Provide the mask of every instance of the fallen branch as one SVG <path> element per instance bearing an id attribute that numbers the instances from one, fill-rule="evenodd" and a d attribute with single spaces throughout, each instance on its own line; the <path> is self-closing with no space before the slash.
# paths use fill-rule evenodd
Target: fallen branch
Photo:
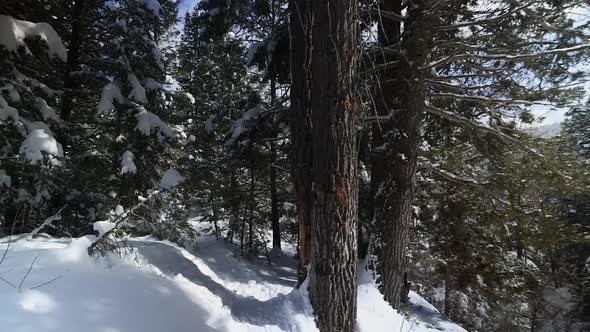
<path id="1" fill-rule="evenodd" d="M 61 208 L 53 215 L 44 220 L 42 224 L 27 235 L 24 238 L 24 240 L 29 241 L 36 235 L 44 228 L 47 226 L 52 227 L 52 223 L 55 221 L 61 220 L 62 216 L 61 215 L 61 211 L 68 206 L 67 205 L 67 204 Z"/>
<path id="2" fill-rule="evenodd" d="M 97 246 L 98 246 L 115 231 L 120 227 L 122 221 L 126 220 L 129 216 L 131 214 L 144 205 L 153 198 L 159 195 L 163 191 L 159 190 L 153 190 L 151 194 L 148 195 L 148 197 L 126 211 L 113 221 L 114 226 L 110 230 L 99 235 L 93 243 L 89 246 L 88 251 L 89 255 L 93 254 Z"/>

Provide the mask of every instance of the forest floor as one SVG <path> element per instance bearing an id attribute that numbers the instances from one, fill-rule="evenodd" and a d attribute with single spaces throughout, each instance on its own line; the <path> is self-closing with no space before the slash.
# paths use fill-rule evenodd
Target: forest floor
<path id="1" fill-rule="evenodd" d="M 304 287 L 296 290 L 296 260 L 287 254 L 273 256 L 270 266 L 264 256 L 253 259 L 245 259 L 236 255 L 236 246 L 207 234 L 205 226 L 194 219 L 193 223 L 200 232 L 197 248 L 185 249 L 169 242 L 156 240 L 149 237 L 131 239 L 133 250 L 130 254 L 93 258 L 87 256 L 87 248 L 95 238 L 91 236 L 74 239 L 37 238 L 29 240 L 0 239 L 0 330 L 10 332 L 160 332 L 257 331 L 316 331 L 311 308 Z M 450 322 L 417 294 L 411 293 L 411 304 L 400 314 L 385 303 L 367 273 L 361 272 L 359 277 L 358 312 L 358 330 L 362 332 L 408 331 L 421 332 L 437 331 L 464 332 L 462 328 Z"/>

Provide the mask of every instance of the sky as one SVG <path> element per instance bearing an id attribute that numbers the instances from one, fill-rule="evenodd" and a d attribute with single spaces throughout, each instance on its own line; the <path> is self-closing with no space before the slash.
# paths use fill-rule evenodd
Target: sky
<path id="1" fill-rule="evenodd" d="M 179 17 L 181 18 L 199 2 L 199 0 L 180 0 L 179 11 Z"/>

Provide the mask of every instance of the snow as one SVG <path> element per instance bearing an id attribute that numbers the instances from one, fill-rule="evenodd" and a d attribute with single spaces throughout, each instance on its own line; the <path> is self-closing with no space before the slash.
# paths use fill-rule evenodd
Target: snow
<path id="1" fill-rule="evenodd" d="M 93 229 L 99 233 L 99 237 L 103 236 L 108 232 L 115 228 L 116 224 L 112 222 L 108 221 L 98 221 L 93 224 Z"/>
<path id="2" fill-rule="evenodd" d="M 151 78 L 148 78 L 144 80 L 144 86 L 147 91 L 152 91 L 161 89 L 161 85 L 155 80 Z"/>
<path id="3" fill-rule="evenodd" d="M 0 187 L 5 186 L 3 187 L 10 188 L 11 186 L 11 178 L 10 176 L 6 174 L 6 170 L 4 169 L 0 169 Z"/>
<path id="4" fill-rule="evenodd" d="M 121 170 L 120 174 L 125 174 L 129 173 L 134 174 L 137 172 L 137 168 L 134 162 L 134 155 L 132 151 L 128 150 L 126 150 L 123 154 L 121 158 Z"/>
<path id="5" fill-rule="evenodd" d="M 119 205 L 117 205 L 114 211 L 113 211 L 116 216 L 120 216 L 124 214 L 124 210 L 123 206 Z"/>
<path id="6" fill-rule="evenodd" d="M 364 332 L 394 331 L 407 332 L 432 332 L 436 331 L 459 332 L 467 332 L 463 328 L 451 322 L 441 314 L 431 305 L 412 290 L 409 295 L 409 304 L 401 313 L 390 306 L 383 298 L 383 296 L 378 289 L 371 272 L 362 267 L 359 271 L 359 281 L 357 301 L 358 303 L 358 317 L 357 322 L 359 331 Z"/>
<path id="7" fill-rule="evenodd" d="M 147 103 L 146 93 L 145 89 L 141 84 L 137 77 L 133 74 L 131 73 L 129 74 L 128 75 L 128 81 L 131 85 L 132 89 L 128 96 L 128 98 L 136 101 L 143 104 Z"/>
<path id="8" fill-rule="evenodd" d="M 170 127 L 160 119 L 157 115 L 152 113 L 148 111 L 143 107 L 139 107 L 139 112 L 134 116 L 138 119 L 138 123 L 135 129 L 139 131 L 143 134 L 147 136 L 151 135 L 154 128 L 157 128 L 164 135 L 168 137 L 174 137 L 174 133 Z"/>
<path id="9" fill-rule="evenodd" d="M 161 8 L 161 6 L 158 0 L 139 0 L 139 2 L 145 6 L 148 9 L 152 11 L 154 15 L 159 16 Z"/>
<path id="10" fill-rule="evenodd" d="M 13 84 L 9 83 L 8 83 L 2 87 L 0 87 L 0 92 L 4 92 L 5 90 L 8 94 L 8 97 L 10 101 L 17 103 L 19 103 L 21 100 L 20 94 L 18 92 L 15 88 Z"/>
<path id="11" fill-rule="evenodd" d="M 63 157 L 63 153 L 62 146 L 48 133 L 43 129 L 36 129 L 29 132 L 29 133 L 23 142 L 20 148 L 20 153 L 24 155 L 25 159 L 29 160 L 31 164 L 42 161 L 43 159 L 43 152 L 47 153 L 47 154 L 59 157 Z"/>
<path id="12" fill-rule="evenodd" d="M 193 95 L 187 92 L 184 92 L 185 96 L 189 99 L 190 103 L 193 104 L 195 103 L 195 99 Z"/>
<path id="13" fill-rule="evenodd" d="M 0 288 L 0 318 L 2 330 L 20 332 L 42 332 L 49 331 L 72 332 L 150 332 L 173 331 L 177 332 L 250 331 L 277 331 L 310 332 L 317 331 L 307 291 L 307 281 L 296 290 L 296 259 L 285 255 L 273 257 L 272 266 L 267 265 L 262 257 L 245 260 L 233 255 L 234 245 L 206 234 L 205 223 L 190 221 L 199 230 L 198 249 L 187 250 L 169 242 L 155 240 L 149 237 L 129 239 L 133 248 L 127 255 L 119 256 L 114 254 L 91 259 L 86 250 L 96 240 L 96 236 L 87 236 L 75 239 L 53 239 L 39 238 L 28 241 L 12 242 L 6 259 L 0 266 L 0 275 L 14 286 L 23 285 L 13 288 L 5 282 Z M 410 307 L 402 314 L 393 309 L 385 302 L 368 273 L 362 271 L 359 280 L 358 309 L 358 332 L 365 332 L 433 332 L 437 331 L 460 332 L 466 331 L 447 320 L 416 294 L 410 293 Z M 111 222 L 99 222 L 93 227 L 103 234 L 113 226 Z M 0 251 L 4 250 L 9 240 L 0 239 Z M 25 277 L 31 265 L 31 272 Z"/>
<path id="14" fill-rule="evenodd" d="M 48 23 L 34 23 L 27 21 L 18 20 L 10 16 L 0 15 L 0 45 L 3 45 L 7 50 L 15 52 L 17 51 L 18 47 L 24 47 L 27 53 L 31 53 L 24 42 L 27 37 L 38 37 L 47 43 L 49 54 L 56 56 L 64 62 L 67 62 L 67 51 L 61 39 L 55 30 Z"/>
<path id="15" fill-rule="evenodd" d="M 42 116 L 44 120 L 52 120 L 56 122 L 60 122 L 61 120 L 54 109 L 52 107 L 48 106 L 47 102 L 44 99 L 36 97 L 36 106 L 39 111 L 40 111 Z"/>
<path id="16" fill-rule="evenodd" d="M 0 96 L 0 121 L 7 121 L 8 119 L 12 119 L 12 120 L 15 124 L 18 123 L 19 119 L 18 110 L 15 108 L 10 106 L 2 96 L 1 94 Z"/>
<path id="17" fill-rule="evenodd" d="M 115 109 L 113 102 L 115 100 L 119 103 L 124 103 L 124 98 L 119 87 L 114 83 L 109 83 L 103 87 L 100 100 L 97 107 L 97 115 L 104 114 Z"/>
<path id="18" fill-rule="evenodd" d="M 176 170 L 171 168 L 166 171 L 163 176 L 160 182 L 160 186 L 164 189 L 169 190 L 175 187 L 184 181 L 186 179 Z"/>
<path id="19" fill-rule="evenodd" d="M 264 42 L 253 42 L 255 43 L 251 44 L 247 51 L 246 58 L 246 62 L 248 66 L 252 65 L 252 61 L 253 62 L 256 55 L 257 54 L 258 54 L 260 49 L 266 46 Z"/>

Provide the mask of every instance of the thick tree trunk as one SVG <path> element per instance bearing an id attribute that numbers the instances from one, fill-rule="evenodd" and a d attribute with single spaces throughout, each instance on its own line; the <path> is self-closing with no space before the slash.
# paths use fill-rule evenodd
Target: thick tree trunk
<path id="1" fill-rule="evenodd" d="M 356 0 L 326 0 L 312 2 L 313 22 L 312 37 L 312 67 L 313 87 L 311 95 L 312 109 L 312 126 L 313 194 L 314 200 L 312 225 L 312 267 L 310 271 L 310 299 L 314 309 L 320 331 L 354 332 L 356 313 L 357 273 L 358 168 L 357 118 L 359 107 L 354 91 L 358 60 L 357 29 L 357 11 Z"/>
<path id="2" fill-rule="evenodd" d="M 387 147 L 384 135 L 392 130 L 392 122 L 382 122 L 376 121 L 371 128 L 371 205 L 373 226 L 376 227 L 378 237 L 381 230 L 374 217 L 378 215 L 378 210 L 382 207 L 383 203 L 382 197 L 377 195 L 381 186 L 387 177 L 386 162 L 386 153 Z M 399 69 L 397 65 L 393 64 L 375 73 L 375 78 L 373 101 L 374 112 L 376 116 L 384 117 L 393 112 L 396 107 L 397 96 L 396 81 Z M 382 17 L 378 17 L 378 39 L 380 47 L 391 47 L 400 42 L 400 23 L 396 21 L 390 20 Z M 379 5 L 380 10 L 401 14 L 401 0 L 383 0 Z M 393 61 L 392 54 L 388 52 L 380 52 L 371 60 L 378 64 L 383 64 Z"/>
<path id="3" fill-rule="evenodd" d="M 375 243 L 380 243 L 383 232 L 384 220 L 380 218 L 385 196 L 382 191 L 384 183 L 388 177 L 389 165 L 387 161 L 388 156 L 387 152 L 390 147 L 386 136 L 393 130 L 393 123 L 389 121 L 375 121 L 371 128 L 371 160 L 370 207 L 371 232 L 373 244 L 371 248 L 372 254 L 380 256 L 382 247 Z M 376 72 L 374 77 L 373 105 L 374 115 L 384 118 L 399 108 L 399 95 L 397 87 L 397 80 L 399 76 L 399 65 L 391 64 Z M 378 15 L 378 39 L 380 47 L 393 47 L 400 44 L 400 23 Z M 379 3 L 379 10 L 401 14 L 402 0 L 384 0 Z M 369 60 L 377 64 L 393 63 L 395 55 L 389 52 L 379 52 Z"/>
<path id="4" fill-rule="evenodd" d="M 401 47 L 405 52 L 408 60 L 400 59 L 398 86 L 399 96 L 399 109 L 393 114 L 392 121 L 393 130 L 385 136 L 387 142 L 386 163 L 389 173 L 387 179 L 382 186 L 383 204 L 379 219 L 384 221 L 379 257 L 378 271 L 381 278 L 382 291 L 386 300 L 395 308 L 399 308 L 400 302 L 406 302 L 409 289 L 407 281 L 406 266 L 407 260 L 406 253 L 409 237 L 408 230 L 412 215 L 412 204 L 415 192 L 415 176 L 417 168 L 417 152 L 421 141 L 420 132 L 421 119 L 424 112 L 426 91 L 423 80 L 421 67 L 425 64 L 430 47 L 431 35 L 429 31 L 429 25 L 425 19 L 426 12 L 429 0 L 414 1 L 408 10 L 408 15 Z"/>
<path id="5" fill-rule="evenodd" d="M 299 269 L 298 278 L 300 284 L 306 277 L 306 267 L 311 263 L 311 241 L 312 181 L 311 175 L 312 163 L 312 152 L 309 146 L 311 139 L 311 94 L 311 54 L 312 50 L 311 39 L 310 0 L 291 0 L 289 4 L 290 17 L 291 65 L 291 101 L 292 163 L 292 173 L 295 190 L 299 231 Z"/>

